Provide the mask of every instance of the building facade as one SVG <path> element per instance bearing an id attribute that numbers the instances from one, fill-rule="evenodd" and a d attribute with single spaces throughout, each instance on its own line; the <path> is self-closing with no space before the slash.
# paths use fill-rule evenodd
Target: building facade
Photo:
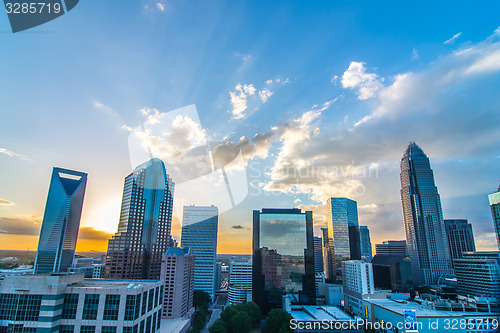
<path id="1" fill-rule="evenodd" d="M 83 274 L 41 274 L 37 275 L 17 276 L 6 277 L 0 288 L 0 332 L 35 332 L 39 333 L 50 332 L 71 333 L 116 333 L 157 332 L 160 327 L 163 287 L 161 281 L 147 280 L 128 280 L 84 279 Z"/>
<path id="2" fill-rule="evenodd" d="M 367 226 L 360 226 L 359 233 L 360 231 L 360 240 L 361 254 L 361 258 L 370 261 L 372 258 L 372 248 L 369 230 Z"/>
<path id="3" fill-rule="evenodd" d="M 495 234 L 496 232 L 497 244 L 500 251 L 500 186 L 497 191 L 494 193 L 489 195 L 489 201 L 491 209 L 494 224 Z"/>
<path id="4" fill-rule="evenodd" d="M 435 182 L 429 159 L 419 146 L 412 142 L 408 146 L 401 160 L 401 196 L 407 243 L 407 248 L 412 265 L 413 282 L 417 285 L 435 285 L 441 276 L 453 274 L 450 254 L 443 219 L 440 197 Z"/>
<path id="5" fill-rule="evenodd" d="M 374 282 L 374 286 L 379 289 L 387 290 L 391 290 L 394 292 L 407 292 L 411 290 L 413 286 L 412 279 L 410 258 L 405 255 L 400 256 L 396 255 L 377 255 L 373 257 L 371 262 L 373 270 Z"/>
<path id="6" fill-rule="evenodd" d="M 462 252 L 475 252 L 476 250 L 472 226 L 467 220 L 461 219 L 444 219 L 445 229 L 453 265 L 454 259 L 458 259 L 462 258 Z"/>
<path id="7" fill-rule="evenodd" d="M 386 255 L 405 256 L 407 255 L 406 242 L 405 240 L 389 240 L 387 241 L 383 241 L 383 243 L 381 244 L 376 244 L 375 247 L 376 251 L 376 255 Z"/>
<path id="8" fill-rule="evenodd" d="M 323 267 L 326 279 L 334 279 L 335 275 L 335 267 L 333 255 L 333 245 L 330 240 L 328 234 L 328 228 L 321 228 L 323 245 Z"/>
<path id="9" fill-rule="evenodd" d="M 315 304 L 315 275 L 313 241 L 313 217 L 311 211 L 303 212 L 299 209 L 265 209 L 253 211 L 253 259 L 252 298 L 261 308 L 264 314 L 272 308 L 281 307 L 283 294 L 293 294 L 298 295 L 299 302 L 303 304 Z"/>
<path id="10" fill-rule="evenodd" d="M 344 291 L 349 290 L 353 291 L 360 294 L 373 294 L 375 291 L 374 287 L 373 274 L 372 264 L 361 261 L 342 261 L 343 279 L 343 283 Z"/>
<path id="11" fill-rule="evenodd" d="M 161 274 L 161 278 L 164 282 L 164 290 L 163 301 L 162 318 L 167 319 L 174 319 L 187 316 L 190 312 L 193 306 L 193 296 L 195 257 L 191 248 L 181 247 L 171 247 L 165 253 L 162 258 Z"/>
<path id="12" fill-rule="evenodd" d="M 126 279 L 159 279 L 160 275 L 162 254 L 167 250 L 170 237 L 174 184 L 166 172 L 164 164 L 160 159 L 154 158 L 139 166 L 125 179 L 120 217 L 117 233 L 109 240 L 105 274 L 107 278 Z"/>
<path id="13" fill-rule="evenodd" d="M 250 300 L 252 298 L 248 296 L 250 296 L 252 291 L 252 258 L 244 257 L 233 257 L 230 261 L 230 266 L 228 294 L 228 300 L 230 304 L 244 303 Z"/>
<path id="14" fill-rule="evenodd" d="M 183 219 L 181 241 L 181 246 L 191 248 L 195 256 L 194 290 L 202 290 L 210 294 L 212 300 L 215 295 L 215 281 L 217 273 L 216 268 L 217 239 L 218 225 L 218 208 L 214 206 L 184 206 L 183 213 Z"/>
<path id="15" fill-rule="evenodd" d="M 353 200 L 345 198 L 329 198 L 327 205 L 327 213 L 328 235 L 333 253 L 334 261 L 350 260 L 349 259 L 357 260 L 361 259 L 361 253 L 359 229 L 357 206 L 357 202 Z"/>
<path id="16" fill-rule="evenodd" d="M 314 256 L 315 272 L 318 273 L 323 273 L 324 269 L 323 264 L 323 245 L 322 238 L 320 237 L 314 237 L 313 241 L 314 243 Z"/>
<path id="17" fill-rule="evenodd" d="M 66 272 L 71 267 L 74 256 L 80 223 L 87 180 L 87 173 L 54 167 L 53 170 L 39 240 L 34 269 L 35 274 L 50 272 Z"/>
<path id="18" fill-rule="evenodd" d="M 473 296 L 495 298 L 500 299 L 500 252 L 494 251 L 490 252 L 464 252 L 462 258 L 454 260 L 456 278 L 457 278 L 457 293 L 464 296 Z"/>

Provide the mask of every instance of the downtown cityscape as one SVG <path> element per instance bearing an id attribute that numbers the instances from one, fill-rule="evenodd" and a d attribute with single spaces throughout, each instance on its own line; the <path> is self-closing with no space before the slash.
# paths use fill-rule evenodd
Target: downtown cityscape
<path id="1" fill-rule="evenodd" d="M 0 15 L 0 318 L 0 332 L 151 333 L 303 333 L 307 332 L 454 333 L 500 332 L 500 3 L 490 0 L 473 3 L 467 1 L 373 2 L 235 0 L 231 1 L 140 0 L 131 2 L 62 0 L 5 0 Z"/>

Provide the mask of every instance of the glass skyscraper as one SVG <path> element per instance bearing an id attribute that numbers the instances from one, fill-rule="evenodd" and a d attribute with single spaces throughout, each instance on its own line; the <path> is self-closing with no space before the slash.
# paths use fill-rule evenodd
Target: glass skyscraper
<path id="1" fill-rule="evenodd" d="M 183 211 L 183 219 L 181 241 L 182 246 L 191 248 L 195 256 L 194 290 L 202 290 L 210 294 L 211 298 L 214 298 L 216 287 L 218 291 L 220 281 L 216 282 L 216 261 L 217 243 L 218 221 L 218 208 L 214 206 L 184 206 Z"/>
<path id="2" fill-rule="evenodd" d="M 34 270 L 35 274 L 49 272 L 65 272 L 72 264 L 74 256 L 80 223 L 81 216 L 87 180 L 87 175 L 86 173 L 54 167 L 48 194 L 35 262 L 35 266 Z"/>
<path id="3" fill-rule="evenodd" d="M 262 209 L 262 211 L 253 210 L 253 287 L 252 298 L 261 308 L 265 314 L 272 308 L 281 307 L 283 294 L 295 294 L 301 304 L 315 304 L 315 277 L 313 231 L 313 220 L 311 211 L 303 212 L 299 209 Z"/>
<path id="4" fill-rule="evenodd" d="M 360 235 L 361 257 L 370 260 L 372 259 L 372 249 L 369 230 L 367 226 L 360 226 Z"/>
<path id="5" fill-rule="evenodd" d="M 165 169 L 164 163 L 160 159 L 154 158 L 139 166 L 129 175 L 125 179 L 119 225 L 117 233 L 109 240 L 105 274 L 107 278 L 128 279 L 159 279 L 160 275 L 162 255 L 167 251 L 170 240 L 174 184 Z"/>
<path id="6" fill-rule="evenodd" d="M 500 185 L 498 189 L 495 193 L 489 195 L 489 201 L 491 209 L 494 225 L 497 241 L 498 248 L 500 249 Z"/>
<path id="7" fill-rule="evenodd" d="M 417 285 L 435 285 L 441 276 L 453 273 L 449 248 L 444 225 L 440 197 L 435 182 L 429 159 L 419 146 L 412 141 L 408 146 L 401 160 L 401 196 L 406 235 L 408 253 L 411 258 L 413 283 Z"/>
<path id="8" fill-rule="evenodd" d="M 315 272 L 318 273 L 322 273 L 324 272 L 323 259 L 323 249 L 322 238 L 320 237 L 314 237 L 314 252 Z"/>
<path id="9" fill-rule="evenodd" d="M 359 227 L 358 221 L 357 202 L 347 198 L 329 198 L 327 206 L 327 213 L 328 235 L 330 240 L 333 245 L 333 256 L 335 261 L 350 260 L 357 260 L 361 259 L 361 253 Z"/>

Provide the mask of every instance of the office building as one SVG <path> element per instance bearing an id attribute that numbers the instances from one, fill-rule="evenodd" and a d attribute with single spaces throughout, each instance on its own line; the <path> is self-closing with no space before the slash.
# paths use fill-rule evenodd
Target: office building
<path id="1" fill-rule="evenodd" d="M 440 197 L 435 182 L 429 159 L 419 146 L 412 141 L 406 149 L 401 161 L 401 195 L 408 253 L 411 258 L 413 281 L 416 285 L 436 285 L 440 277 L 444 275 L 453 274 L 450 254 L 443 220 Z"/>
<path id="2" fill-rule="evenodd" d="M 252 286 L 252 258 L 248 257 L 234 257 L 230 261 L 229 276 L 228 299 L 230 304 L 244 303 L 251 300 Z"/>
<path id="3" fill-rule="evenodd" d="M 106 264 L 106 277 L 120 279 L 159 279 L 160 275 L 162 255 L 166 252 L 170 238 L 174 184 L 166 172 L 164 164 L 160 159 L 154 158 L 137 167 L 130 175 L 125 178 L 120 217 L 117 233 L 109 240 Z"/>
<path id="4" fill-rule="evenodd" d="M 383 241 L 383 243 L 381 244 L 376 244 L 375 247 L 376 251 L 376 255 L 386 255 L 403 256 L 407 256 L 406 241 L 404 240 L 389 240 L 387 241 Z"/>
<path id="5" fill-rule="evenodd" d="M 413 286 L 412 284 L 411 265 L 410 259 L 405 255 L 401 256 L 395 255 L 381 255 L 377 254 L 373 258 L 371 262 L 373 270 L 374 284 L 376 289 L 391 290 L 394 292 L 409 292 Z"/>
<path id="6" fill-rule="evenodd" d="M 193 296 L 195 257 L 191 249 L 184 247 L 170 247 L 162 257 L 161 278 L 164 282 L 164 290 L 162 316 L 163 319 L 174 319 L 187 316 L 194 311 L 193 306 Z"/>
<path id="7" fill-rule="evenodd" d="M 315 275 L 315 284 L 316 296 L 318 293 L 318 287 L 320 283 L 325 283 L 325 276 L 323 272 L 316 272 Z"/>
<path id="8" fill-rule="evenodd" d="M 128 280 L 84 279 L 84 274 L 47 274 L 6 277 L 0 287 L 0 332 L 54 332 L 67 333 L 71 332 L 92 333 L 96 332 L 109 333 L 157 332 L 160 326 L 163 286 L 161 281 L 149 280 Z"/>
<path id="9" fill-rule="evenodd" d="M 371 261 L 372 257 L 372 249 L 369 230 L 367 226 L 360 226 L 359 233 L 360 231 L 360 238 L 361 254 L 361 258 L 366 260 Z"/>
<path id="10" fill-rule="evenodd" d="M 325 278 L 330 280 L 335 278 L 335 268 L 333 256 L 333 246 L 332 246 L 328 236 L 328 228 L 321 228 L 323 245 L 323 265 L 325 276 Z"/>
<path id="11" fill-rule="evenodd" d="M 315 275 L 313 243 L 313 216 L 311 211 L 303 212 L 299 209 L 265 209 L 253 211 L 253 269 L 252 298 L 261 308 L 263 313 L 268 313 L 270 309 L 282 306 L 282 294 L 291 294 L 298 295 L 298 301 L 303 304 L 315 304 Z"/>
<path id="12" fill-rule="evenodd" d="M 499 250 L 500 250 L 500 185 L 499 187 L 495 193 L 489 195 L 489 201 L 491 209 L 493 221 L 494 223 L 494 229 L 496 234 L 497 242 Z"/>
<path id="13" fill-rule="evenodd" d="M 217 274 L 216 267 L 217 236 L 218 228 L 218 208 L 214 206 L 184 206 L 183 213 L 183 219 L 181 241 L 181 246 L 191 248 L 195 256 L 195 265 L 194 290 L 202 290 L 208 293 L 214 299 Z"/>
<path id="14" fill-rule="evenodd" d="M 318 290 L 317 297 L 324 299 L 324 303 L 327 305 L 331 305 L 339 307 L 344 306 L 344 299 L 343 284 L 320 283 L 318 285 Z"/>
<path id="15" fill-rule="evenodd" d="M 71 267 L 75 251 L 79 228 L 87 180 L 87 173 L 54 167 L 53 169 L 39 240 L 37 253 L 35 261 L 34 270 L 35 274 L 50 272 L 66 272 Z"/>
<path id="16" fill-rule="evenodd" d="M 494 251 L 486 252 L 467 252 L 463 253 L 462 258 L 454 260 L 456 279 L 457 277 L 457 293 L 464 296 L 473 296 L 493 298 L 498 298 L 500 302 L 500 252 Z"/>
<path id="17" fill-rule="evenodd" d="M 333 249 L 333 257 L 336 262 L 350 259 L 357 260 L 361 259 L 361 253 L 359 229 L 357 206 L 357 202 L 353 200 L 345 198 L 328 198 L 327 212 L 328 236 Z"/>
<path id="18" fill-rule="evenodd" d="M 221 286 L 222 272 L 222 263 L 218 262 L 216 262 L 215 267 L 214 287 L 215 292 L 216 291 L 220 291 Z"/>
<path id="19" fill-rule="evenodd" d="M 353 291 L 360 294 L 373 294 L 375 290 L 374 288 L 373 275 L 372 264 L 361 261 L 342 261 L 343 279 L 343 283 L 344 291 L 348 290 Z"/>
<path id="20" fill-rule="evenodd" d="M 318 273 L 323 273 L 324 269 L 323 268 L 323 249 L 322 238 L 318 237 L 314 237 L 313 241 L 314 243 L 314 258 L 315 272 Z"/>
<path id="21" fill-rule="evenodd" d="M 454 259 L 458 259 L 462 258 L 462 252 L 475 252 L 476 250 L 472 227 L 472 226 L 467 220 L 461 219 L 445 219 L 444 221 L 446 234 L 448 242 L 450 254 L 452 259 L 452 265 Z"/>

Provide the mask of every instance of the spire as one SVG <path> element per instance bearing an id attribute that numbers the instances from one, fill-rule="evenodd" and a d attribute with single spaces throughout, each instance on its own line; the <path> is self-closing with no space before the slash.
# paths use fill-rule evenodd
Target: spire
<path id="1" fill-rule="evenodd" d="M 409 141 L 408 145 L 402 158 L 412 156 L 419 154 L 425 154 L 421 148 L 413 141 Z"/>

